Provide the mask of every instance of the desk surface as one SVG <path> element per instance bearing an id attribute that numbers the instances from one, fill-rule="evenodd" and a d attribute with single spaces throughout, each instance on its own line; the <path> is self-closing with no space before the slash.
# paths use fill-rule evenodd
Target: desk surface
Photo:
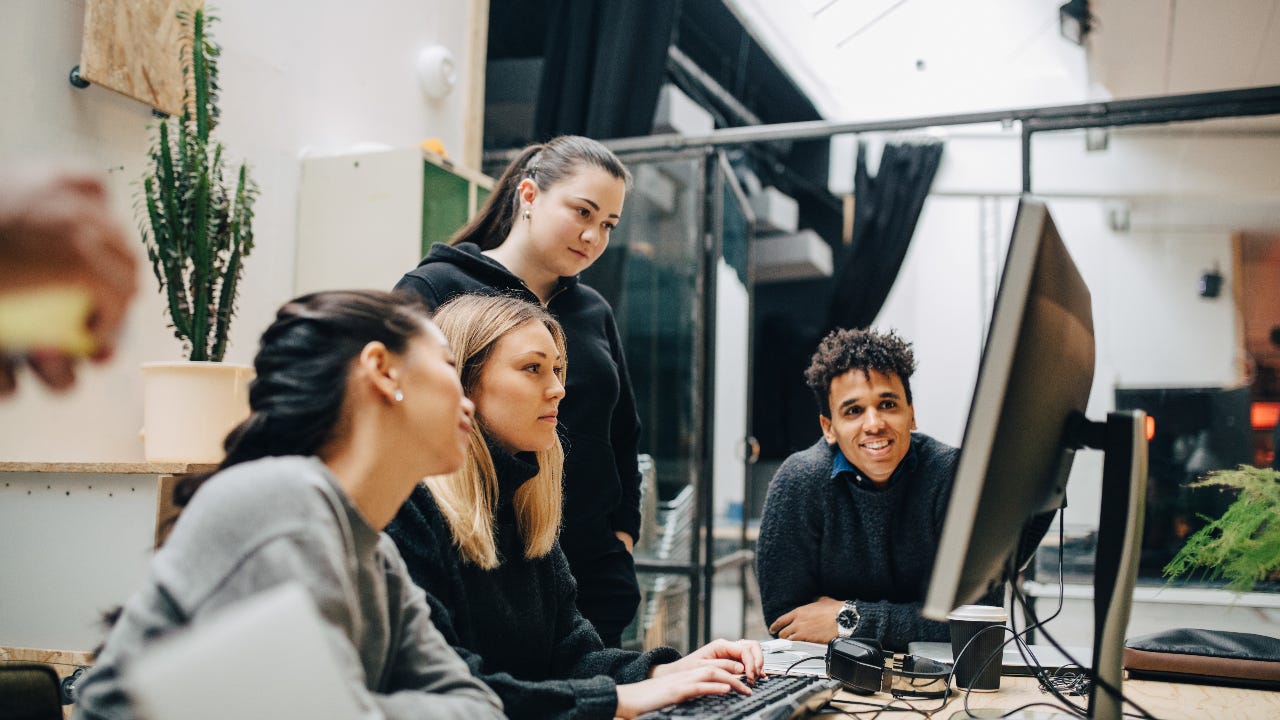
<path id="1" fill-rule="evenodd" d="M 1280 717 L 1280 692 L 1149 681 L 1125 680 L 1122 689 L 1126 697 L 1136 702 L 1159 720 L 1201 720 L 1208 718 L 1234 720 L 1269 720 Z M 1009 710 L 1035 702 L 1057 702 L 1053 696 L 1040 692 L 1036 679 L 1028 677 L 1003 677 L 1000 691 L 995 693 L 973 693 L 969 695 L 969 708 L 999 708 Z M 953 713 L 964 709 L 964 693 L 954 694 L 944 710 L 933 715 L 940 720 L 946 720 Z M 858 700 L 882 704 L 892 699 L 886 694 L 878 694 L 870 697 L 841 692 L 835 700 Z M 938 700 L 911 700 L 916 708 L 932 710 L 938 706 Z M 854 711 L 868 709 L 856 706 L 835 705 L 840 708 Z M 1053 712 L 1052 708 L 1041 706 L 1032 709 L 1041 712 Z M 1125 712 L 1136 713 L 1131 705 L 1126 705 Z M 1087 698 L 1078 698 L 1083 706 Z M 907 717 L 895 712 L 893 717 Z"/>

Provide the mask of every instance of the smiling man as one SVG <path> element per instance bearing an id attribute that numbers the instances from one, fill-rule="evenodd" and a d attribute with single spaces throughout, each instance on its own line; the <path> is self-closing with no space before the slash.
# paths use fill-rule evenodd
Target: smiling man
<path id="1" fill-rule="evenodd" d="M 875 637 L 888 649 L 904 651 L 911 640 L 948 641 L 947 624 L 926 620 L 918 613 L 926 591 L 958 458 L 958 450 L 913 430 L 917 429 L 909 379 L 917 366 L 910 345 L 891 331 L 835 330 L 822 340 L 804 376 L 818 403 L 822 438 L 809 448 L 791 455 L 777 471 L 766 498 L 758 543 L 757 571 L 764 615 L 771 634 L 780 638 L 825 643 L 835 637 Z M 995 593 L 982 601 L 1001 604 L 1001 594 Z"/>

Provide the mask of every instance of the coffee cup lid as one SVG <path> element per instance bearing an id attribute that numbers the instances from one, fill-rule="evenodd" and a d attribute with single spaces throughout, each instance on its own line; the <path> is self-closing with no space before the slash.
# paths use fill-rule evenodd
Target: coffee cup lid
<path id="1" fill-rule="evenodd" d="M 948 620 L 979 621 L 1004 622 L 1008 619 L 1007 613 L 1003 607 L 982 605 L 963 605 L 953 610 L 948 616 Z"/>

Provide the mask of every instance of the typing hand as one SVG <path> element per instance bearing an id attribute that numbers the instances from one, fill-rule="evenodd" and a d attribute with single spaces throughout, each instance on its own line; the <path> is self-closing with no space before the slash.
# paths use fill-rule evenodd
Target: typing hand
<path id="1" fill-rule="evenodd" d="M 813 602 L 796 608 L 776 619 L 769 627 L 769 632 L 779 638 L 797 641 L 804 641 L 825 644 L 837 636 L 836 618 L 843 605 L 842 601 L 824 596 Z"/>
<path id="2" fill-rule="evenodd" d="M 763 676 L 763 653 L 759 643 L 753 640 L 730 641 L 718 639 L 705 645 L 675 662 L 654 666 L 651 671 L 651 677 L 659 677 L 693 668 L 706 666 L 718 668 L 736 676 L 745 676 L 747 682 L 754 683 L 757 678 Z"/>
<path id="3" fill-rule="evenodd" d="M 738 676 L 718 667 L 705 665 L 663 674 L 645 681 L 617 686 L 618 705 L 615 713 L 617 717 L 632 718 L 647 712 L 702 695 L 721 695 L 735 691 L 747 695 L 751 694 L 751 689 Z M 660 667 L 670 667 L 674 663 Z"/>

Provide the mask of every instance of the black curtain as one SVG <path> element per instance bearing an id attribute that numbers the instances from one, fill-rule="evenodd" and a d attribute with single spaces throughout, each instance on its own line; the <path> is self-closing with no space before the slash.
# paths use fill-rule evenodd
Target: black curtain
<path id="1" fill-rule="evenodd" d="M 752 359 L 753 375 L 752 433 L 760 443 L 762 460 L 781 460 L 798 450 L 808 447 L 819 437 L 818 408 L 804 381 L 803 374 L 820 339 L 827 331 L 827 309 L 831 303 L 833 281 L 829 276 L 794 281 L 757 284 L 754 289 L 755 309 L 755 345 L 757 351 Z M 799 191 L 796 196 L 805 225 L 825 239 L 840 237 L 842 222 L 841 212 L 814 196 Z"/>
<path id="2" fill-rule="evenodd" d="M 578 134 L 598 139 L 650 135 L 659 90 L 665 73 L 668 50 L 679 13 L 679 0 L 556 0 L 550 4 L 542 78 L 535 118 L 535 136 L 542 141 L 561 134 Z"/>
<path id="3" fill-rule="evenodd" d="M 841 253 L 842 246 L 836 246 L 834 277 L 756 286 L 756 348 L 768 348 L 754 357 L 753 435 L 760 441 L 762 459 L 777 460 L 812 444 L 818 436 L 818 408 L 802 377 L 821 338 L 835 328 L 868 327 L 878 314 L 899 271 L 942 154 L 942 143 L 933 142 L 926 144 L 890 144 L 885 148 L 876 178 L 872 178 L 866 169 L 865 146 L 860 143 L 855 173 L 856 198 L 853 246 Z M 830 308 L 826 314 L 813 309 Z"/>
<path id="4" fill-rule="evenodd" d="M 855 207 L 852 248 L 837 261 L 828 319 L 828 331 L 837 328 L 866 328 L 873 322 L 880 310 L 900 270 L 943 152 L 943 143 L 936 141 L 886 144 L 876 177 L 867 172 L 865 143 L 859 142 L 854 181 Z"/>

